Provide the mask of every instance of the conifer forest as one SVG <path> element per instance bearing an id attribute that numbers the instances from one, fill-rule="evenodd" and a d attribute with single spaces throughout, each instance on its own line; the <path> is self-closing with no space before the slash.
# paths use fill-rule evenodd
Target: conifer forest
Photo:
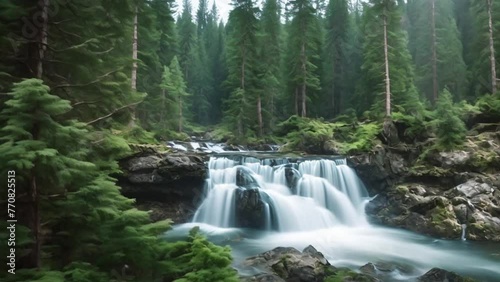
<path id="1" fill-rule="evenodd" d="M 444 281 L 424 277 L 433 266 L 456 272 L 464 276 L 455 281 L 500 281 L 500 0 L 0 0 L 0 281 L 99 282 L 101 281 Z M 475 242 L 462 254 L 453 257 L 467 257 L 467 251 L 478 245 L 483 268 L 462 270 L 455 265 L 467 264 L 465 261 L 446 264 L 447 257 L 433 253 L 432 259 L 424 263 L 427 247 L 417 239 L 398 235 L 422 262 L 404 261 L 413 267 L 386 272 L 373 258 L 342 257 L 349 264 L 301 266 L 310 247 L 301 252 L 281 253 L 281 249 L 263 257 L 282 256 L 272 266 L 253 267 L 268 274 L 248 272 L 241 265 L 253 265 L 252 256 L 276 246 L 246 229 L 282 233 L 363 225 L 402 229 L 447 241 L 446 244 L 460 244 L 460 238 Z M 314 244 L 277 240 L 281 247 L 301 248 L 312 244 L 325 259 L 339 261 L 337 250 L 330 252 Z M 386 240 L 372 243 L 382 249 L 382 244 L 396 248 L 395 234 L 377 233 L 372 236 Z M 145 199 L 160 203 L 167 216 L 153 217 L 152 208 L 141 205 Z M 291 191 L 279 196 L 265 190 L 278 184 Z M 234 191 L 218 185 L 235 176 Z M 447 245 L 443 253 L 461 250 L 460 245 Z M 330 177 L 326 171 L 339 169 L 340 180 Z M 268 244 L 262 250 L 247 242 L 253 240 Z M 300 198 L 312 197 L 322 209 Z M 313 268 L 313 277 L 297 275 Z M 376 270 L 366 272 L 366 262 Z M 402 272 L 402 279 L 388 273 Z M 237 228 L 235 231 L 205 228 Z"/>

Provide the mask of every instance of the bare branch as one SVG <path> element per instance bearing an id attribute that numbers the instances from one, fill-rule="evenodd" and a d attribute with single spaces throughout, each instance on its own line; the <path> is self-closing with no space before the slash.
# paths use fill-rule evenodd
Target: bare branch
<path id="1" fill-rule="evenodd" d="M 100 76 L 96 79 L 90 82 L 83 84 L 63 84 L 52 87 L 54 88 L 73 87 L 83 87 L 91 85 L 99 82 L 103 79 L 110 75 L 119 71 L 120 70 L 113 70 Z"/>
<path id="2" fill-rule="evenodd" d="M 110 117 L 115 114 L 124 109 L 132 107 L 137 105 L 141 103 L 142 101 L 141 99 L 141 101 L 134 103 L 123 106 L 117 109 L 110 113 L 109 114 L 86 123 L 86 125 L 90 125 L 102 120 L 103 120 Z"/>

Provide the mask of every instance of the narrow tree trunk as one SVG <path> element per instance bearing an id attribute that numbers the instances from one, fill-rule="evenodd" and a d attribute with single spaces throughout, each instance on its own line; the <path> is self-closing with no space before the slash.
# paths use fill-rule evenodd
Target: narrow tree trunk
<path id="1" fill-rule="evenodd" d="M 165 128 L 164 116 L 165 104 L 166 97 L 166 93 L 165 89 L 162 89 L 161 103 L 160 118 L 160 122 L 161 128 Z"/>
<path id="2" fill-rule="evenodd" d="M 336 93 L 335 89 L 336 85 L 335 73 L 335 69 L 336 63 L 333 63 L 333 69 L 332 76 L 333 76 L 331 88 L 331 106 L 333 110 L 333 111 L 335 115 L 336 102 L 337 104 L 335 97 Z"/>
<path id="3" fill-rule="evenodd" d="M 438 88 L 437 67 L 437 38 L 436 34 L 435 13 L 435 1 L 437 0 L 431 0 L 431 19 L 432 41 L 432 60 L 433 82 L 433 88 L 432 103 L 435 104 L 437 100 L 438 96 Z"/>
<path id="4" fill-rule="evenodd" d="M 138 6 L 137 4 L 135 8 L 134 21 L 133 38 L 132 53 L 132 57 L 133 61 L 131 77 L 131 88 L 133 92 L 137 91 L 137 75 L 138 65 L 137 61 L 138 57 Z M 134 127 L 135 127 L 136 115 L 136 107 L 135 105 L 130 107 L 131 117 L 127 127 L 130 129 Z"/>
<path id="5" fill-rule="evenodd" d="M 263 124 L 262 111 L 261 102 L 261 98 L 260 93 L 257 98 L 257 113 L 259 129 L 259 136 L 262 137 L 263 135 Z"/>
<path id="6" fill-rule="evenodd" d="M 242 56 L 241 74 L 240 81 L 240 86 L 243 91 L 243 96 L 245 96 L 246 95 L 245 90 L 245 77 L 246 57 L 246 53 L 244 48 L 243 46 L 241 50 Z M 243 126 L 243 108 L 242 110 L 243 105 L 240 105 L 240 114 L 238 117 L 238 129 L 239 137 L 243 137 L 244 133 Z"/>
<path id="7" fill-rule="evenodd" d="M 133 61 L 131 79 L 131 87 L 133 91 L 137 91 L 137 73 L 138 65 L 137 61 L 138 57 L 138 6 L 137 4 L 135 8 L 134 21 L 133 36 L 132 57 Z"/>
<path id="8" fill-rule="evenodd" d="M 391 96 L 390 81 L 389 68 L 388 47 L 387 23 L 387 18 L 384 13 L 383 20 L 385 21 L 383 22 L 384 32 L 384 52 L 385 60 L 384 58 L 385 68 L 385 75 L 386 93 L 385 114 L 388 118 L 391 114 Z"/>
<path id="9" fill-rule="evenodd" d="M 295 113 L 298 117 L 299 113 L 299 99 L 298 86 L 296 86 L 295 89 Z"/>
<path id="10" fill-rule="evenodd" d="M 304 77 L 304 81 L 302 82 L 301 89 L 301 115 L 302 117 L 306 117 L 307 113 L 306 112 L 306 81 L 307 73 L 306 75 L 307 70 L 306 65 L 305 44 L 305 42 L 302 42 L 301 51 L 301 64 L 302 74 Z"/>
<path id="11" fill-rule="evenodd" d="M 39 5 L 41 9 L 41 16 L 42 22 L 39 37 L 40 35 L 40 43 L 38 43 L 38 58 L 36 68 L 36 72 L 35 77 L 42 80 L 43 72 L 43 63 L 45 56 L 46 47 L 48 42 L 48 9 L 50 4 L 50 0 L 40 0 Z"/>
<path id="12" fill-rule="evenodd" d="M 497 85 L 496 64 L 495 54 L 494 41 L 493 31 L 492 8 L 493 10 L 492 4 L 492 0 L 487 0 L 488 17 L 489 31 L 489 38 L 490 58 L 491 72 L 492 88 L 492 92 L 494 95 L 497 91 Z"/>
<path id="13" fill-rule="evenodd" d="M 179 133 L 181 133 L 183 129 L 183 112 L 182 105 L 183 107 L 182 101 L 182 97 L 179 96 L 179 114 L 178 129 Z"/>

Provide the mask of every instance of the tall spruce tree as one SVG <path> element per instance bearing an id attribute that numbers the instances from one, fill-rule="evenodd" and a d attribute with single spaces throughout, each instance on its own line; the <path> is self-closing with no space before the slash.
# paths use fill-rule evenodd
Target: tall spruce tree
<path id="1" fill-rule="evenodd" d="M 233 129 L 238 137 L 242 137 L 249 133 L 249 122 L 253 117 L 257 117 L 258 128 L 262 128 L 263 123 L 261 111 L 262 103 L 261 92 L 257 90 L 255 86 L 256 74 L 257 35 L 258 27 L 258 22 L 256 15 L 258 9 L 254 0 L 233 0 L 234 9 L 230 12 L 228 24 L 229 28 L 227 56 L 227 62 L 229 74 L 226 83 L 229 89 L 231 89 L 231 95 L 227 101 L 232 101 L 226 104 L 228 108 L 225 118 L 227 122 L 237 126 Z M 250 112 L 251 109 L 247 108 L 251 104 L 255 105 L 254 111 Z"/>
<path id="2" fill-rule="evenodd" d="M 280 24 L 281 7 L 278 0 L 268 0 L 264 3 L 260 26 L 260 44 L 259 65 L 260 72 L 259 77 L 262 87 L 261 87 L 264 98 L 263 101 L 263 111 L 262 115 L 266 117 L 268 124 L 263 124 L 262 133 L 268 131 L 274 127 L 276 112 L 275 108 L 277 100 L 280 95 L 282 77 L 280 76 L 281 66 L 281 51 L 282 45 L 280 41 L 281 33 L 281 22 Z"/>
<path id="3" fill-rule="evenodd" d="M 362 67 L 364 76 L 363 81 L 365 85 L 360 98 L 367 99 L 372 108 L 377 114 L 382 113 L 386 116 L 390 116 L 393 110 L 398 111 L 416 113 L 422 110 L 416 89 L 413 83 L 413 68 L 410 55 L 407 46 L 406 35 L 402 29 L 401 20 L 402 9 L 397 4 L 395 0 L 373 0 L 365 7 L 366 11 L 364 17 L 364 30 L 365 38 L 363 52 L 364 62 Z"/>
<path id="4" fill-rule="evenodd" d="M 328 109 L 332 116 L 338 115 L 342 108 L 344 98 L 347 96 L 347 84 L 349 83 L 347 75 L 349 50 L 352 46 L 349 46 L 349 38 L 351 26 L 351 19 L 349 13 L 349 2 L 346 0 L 330 0 L 327 7 L 326 18 L 326 33 L 325 56 L 325 81 L 325 91 L 327 94 L 329 105 Z"/>
<path id="5" fill-rule="evenodd" d="M 466 66 L 463 58 L 462 45 L 453 12 L 453 4 L 451 0 L 444 0 L 440 1 L 433 0 L 429 1 L 411 1 L 409 8 L 415 16 L 411 19 L 412 30 L 413 34 L 409 43 L 413 51 L 413 57 L 416 67 L 416 84 L 421 92 L 428 99 L 434 104 L 438 95 L 446 86 L 458 99 L 464 97 L 467 84 L 467 79 Z"/>
<path id="6" fill-rule="evenodd" d="M 474 59 L 474 64 L 471 68 L 472 75 L 475 79 L 475 85 L 473 85 L 473 93 L 477 96 L 486 93 L 494 93 L 498 90 L 497 81 L 497 62 L 500 56 L 498 51 L 500 47 L 500 36 L 496 35 L 500 27 L 500 2 L 487 0 L 481 1 L 477 0 L 472 2 L 472 7 L 475 20 L 474 24 L 475 28 L 476 36 L 472 52 L 475 54 Z"/>
<path id="7" fill-rule="evenodd" d="M 320 52 L 318 44 L 320 40 L 321 34 L 318 29 L 319 25 L 318 20 L 315 16 L 316 12 L 312 0 L 293 0 L 287 3 L 289 6 L 288 11 L 292 19 L 290 25 L 288 39 L 288 67 L 289 71 L 288 80 L 294 95 L 295 113 L 303 117 L 307 117 L 307 103 L 310 99 L 309 93 L 320 89 L 320 81 L 318 71 L 318 66 L 313 63 L 318 57 Z"/>

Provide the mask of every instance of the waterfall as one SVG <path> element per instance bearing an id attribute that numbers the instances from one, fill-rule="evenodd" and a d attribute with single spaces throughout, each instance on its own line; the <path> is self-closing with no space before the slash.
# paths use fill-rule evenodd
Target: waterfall
<path id="1" fill-rule="evenodd" d="M 461 239 L 462 241 L 466 241 L 466 234 L 467 224 L 462 224 L 461 227 L 462 228 Z"/>
<path id="2" fill-rule="evenodd" d="M 248 227 L 268 230 L 289 231 L 305 231 L 329 228 L 336 225 L 355 226 L 366 225 L 367 221 L 365 217 L 364 208 L 368 195 L 365 188 L 353 170 L 347 166 L 345 160 L 308 160 L 298 163 L 291 163 L 286 159 L 265 159 L 261 160 L 251 157 L 245 157 L 233 160 L 227 157 L 211 157 L 208 164 L 209 173 L 205 188 L 205 199 L 194 215 L 193 221 L 204 223 L 220 227 Z"/>

